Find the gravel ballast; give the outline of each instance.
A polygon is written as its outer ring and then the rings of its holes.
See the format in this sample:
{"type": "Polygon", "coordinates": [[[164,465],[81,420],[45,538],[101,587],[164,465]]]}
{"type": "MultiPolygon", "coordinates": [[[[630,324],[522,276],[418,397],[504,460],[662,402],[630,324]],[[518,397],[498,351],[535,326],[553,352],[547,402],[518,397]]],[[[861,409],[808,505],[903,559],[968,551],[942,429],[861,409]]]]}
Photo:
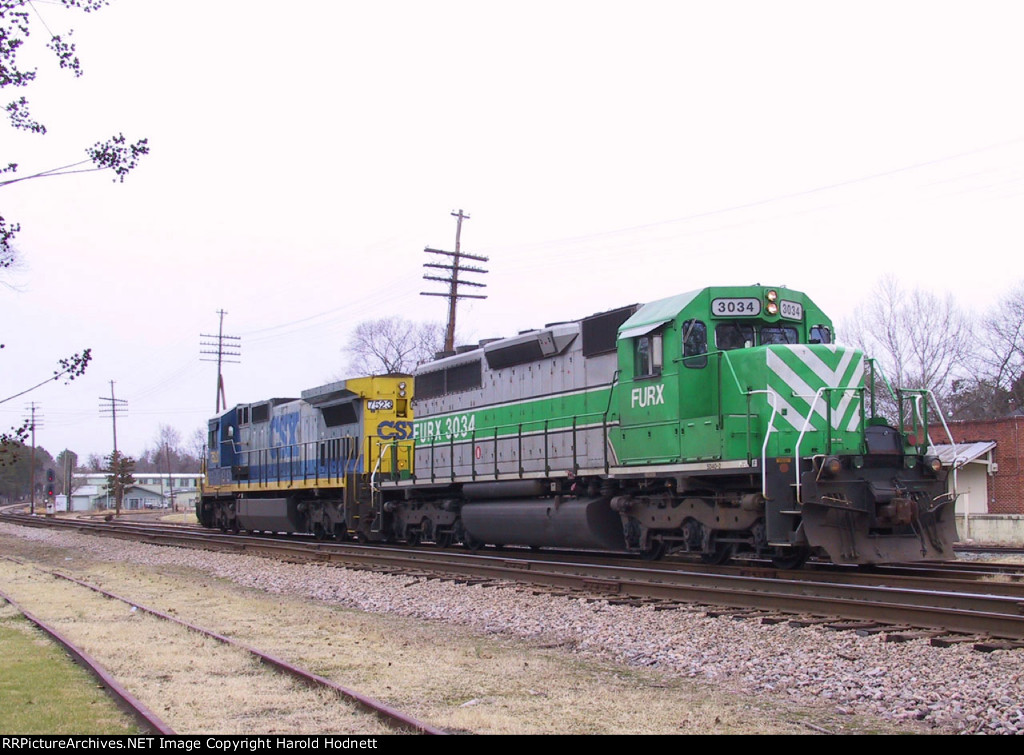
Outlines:
{"type": "Polygon", "coordinates": [[[0,524],[0,532],[53,547],[74,548],[105,561],[194,568],[243,586],[272,593],[305,597],[367,612],[388,613],[424,620],[451,622],[481,633],[493,633],[540,641],[612,661],[721,685],[736,694],[782,696],[795,705],[828,705],[839,715],[866,715],[938,732],[1024,734],[1024,650],[980,653],[965,645],[936,649],[923,640],[886,644],[879,636],[861,637],[852,633],[706,617],[700,609],[658,611],[651,607],[628,607],[504,588],[470,586],[435,580],[426,581],[315,564],[286,564],[256,557],[135,544],[119,540],[0,524]]]}

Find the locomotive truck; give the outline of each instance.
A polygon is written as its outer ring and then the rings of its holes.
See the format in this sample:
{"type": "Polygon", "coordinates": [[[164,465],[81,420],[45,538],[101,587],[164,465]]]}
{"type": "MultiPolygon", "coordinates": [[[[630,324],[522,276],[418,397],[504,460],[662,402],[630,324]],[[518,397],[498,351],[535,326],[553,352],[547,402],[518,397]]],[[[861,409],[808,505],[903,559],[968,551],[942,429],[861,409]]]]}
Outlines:
{"type": "Polygon", "coordinates": [[[635,553],[647,558],[685,552],[715,564],[744,553],[770,558],[780,567],[797,567],[813,554],[851,565],[949,558],[957,536],[951,495],[939,459],[928,451],[929,404],[923,391],[891,389],[862,351],[834,343],[832,323],[807,295],[785,288],[756,285],[705,288],[642,305],[629,306],[467,347],[417,367],[413,374],[364,377],[309,389],[297,399],[276,399],[238,406],[211,420],[207,477],[198,514],[202,525],[229,530],[304,532],[323,537],[478,547],[488,544],[635,553]],[[881,416],[879,390],[890,394],[889,417],[881,416]]]}

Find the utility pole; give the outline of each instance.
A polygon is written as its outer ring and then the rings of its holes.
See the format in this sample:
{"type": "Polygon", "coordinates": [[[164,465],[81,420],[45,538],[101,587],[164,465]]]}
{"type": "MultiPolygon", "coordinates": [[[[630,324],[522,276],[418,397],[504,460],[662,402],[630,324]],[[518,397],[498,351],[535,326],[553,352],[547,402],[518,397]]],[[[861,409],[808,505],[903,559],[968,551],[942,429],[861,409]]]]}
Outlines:
{"type": "Polygon", "coordinates": [[[30,411],[31,450],[30,455],[30,514],[35,516],[35,469],[36,465],[35,460],[36,444],[35,433],[37,421],[36,412],[38,406],[35,402],[31,402],[29,407],[30,411]]]}
{"type": "Polygon", "coordinates": [[[72,492],[72,480],[73,470],[71,460],[71,453],[66,448],[64,458],[64,490],[66,507],[66,511],[70,513],[72,510],[71,496],[72,492]]]}
{"type": "Polygon", "coordinates": [[[113,444],[113,450],[115,454],[118,451],[117,438],[117,431],[116,423],[118,407],[125,407],[128,401],[116,398],[114,389],[115,381],[111,380],[110,383],[111,390],[110,397],[99,397],[99,400],[108,403],[100,407],[101,413],[112,418],[113,444]]]}
{"type": "Polygon", "coordinates": [[[421,292],[422,295],[447,297],[449,306],[444,351],[453,353],[456,321],[456,301],[461,298],[486,299],[485,295],[459,293],[459,285],[485,288],[486,284],[460,279],[460,272],[487,273],[485,269],[460,265],[461,259],[468,259],[483,262],[489,262],[487,257],[462,253],[460,247],[462,221],[471,218],[460,209],[451,213],[457,220],[455,251],[451,252],[425,247],[424,252],[432,254],[445,255],[453,259],[451,264],[425,263],[424,267],[441,269],[450,271],[450,277],[446,278],[424,274],[424,279],[448,283],[448,293],[432,292],[421,292]]]}
{"type": "Polygon", "coordinates": [[[101,413],[105,414],[109,412],[112,419],[113,437],[113,452],[111,456],[111,471],[115,495],[115,515],[120,516],[123,493],[121,482],[121,460],[117,444],[116,420],[119,407],[126,408],[127,401],[115,398],[114,386],[115,382],[110,380],[111,394],[109,398],[100,397],[100,401],[109,402],[106,406],[101,405],[101,413]]]}
{"type": "Polygon", "coordinates": [[[201,361],[215,361],[217,365],[217,376],[216,413],[220,413],[222,406],[226,409],[226,402],[222,369],[222,364],[226,362],[239,363],[240,360],[230,359],[226,357],[240,357],[240,337],[223,335],[223,318],[228,313],[223,310],[218,310],[219,318],[219,329],[217,335],[201,334],[201,338],[216,339],[216,342],[201,342],[201,347],[214,347],[215,350],[201,351],[201,354],[215,355],[216,358],[205,358],[201,357],[201,361]]]}
{"type": "MultiPolygon", "coordinates": [[[[165,464],[167,471],[169,490],[169,503],[171,511],[176,511],[174,495],[174,483],[171,470],[171,466],[169,452],[169,448],[166,442],[164,443],[165,459],[165,464]]],[[[163,494],[163,485],[161,482],[161,494],[163,494]]]]}

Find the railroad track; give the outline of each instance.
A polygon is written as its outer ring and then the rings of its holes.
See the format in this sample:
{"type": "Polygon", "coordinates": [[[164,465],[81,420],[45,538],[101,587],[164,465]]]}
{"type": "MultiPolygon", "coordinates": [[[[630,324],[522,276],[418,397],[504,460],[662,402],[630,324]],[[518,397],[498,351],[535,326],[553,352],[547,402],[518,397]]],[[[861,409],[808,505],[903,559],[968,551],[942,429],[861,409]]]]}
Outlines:
{"type": "MultiPolygon", "coordinates": [[[[5,556],[2,561],[14,565],[15,572],[7,574],[6,589],[0,596],[26,618],[67,649],[72,656],[95,676],[123,709],[133,716],[144,731],[165,735],[178,733],[135,694],[118,677],[125,673],[107,667],[96,655],[110,650],[108,642],[89,652],[89,631],[81,626],[83,616],[89,616],[89,623],[108,622],[114,627],[123,622],[125,615],[142,614],[161,625],[159,651],[152,657],[146,653],[147,643],[132,642],[133,662],[144,667],[153,666],[162,676],[190,674],[191,664],[185,662],[187,654],[170,667],[157,656],[166,657],[168,646],[195,650],[195,641],[185,635],[199,635],[225,648],[232,657],[214,662],[215,667],[229,670],[214,671],[213,675],[229,673],[245,666],[237,656],[247,656],[257,661],[261,672],[247,672],[247,695],[250,688],[258,695],[260,687],[285,687],[294,679],[313,694],[300,695],[298,705],[313,706],[318,693],[336,697],[342,710],[331,712],[330,726],[324,731],[334,731],[341,721],[352,731],[375,733],[401,732],[437,735],[445,732],[370,697],[359,693],[257,648],[88,583],[54,569],[27,564],[5,556]],[[41,599],[32,587],[32,573],[56,581],[41,599]],[[33,605],[31,612],[24,606],[26,594],[33,605]],[[114,602],[129,609],[113,607],[114,602]],[[369,718],[375,723],[359,723],[369,718]]],[[[216,718],[218,712],[212,709],[203,725],[218,731],[231,725],[216,718]]],[[[209,682],[210,667],[204,664],[198,678],[189,683],[202,686],[209,682]]],[[[219,651],[206,648],[206,654],[217,655],[219,651]]]]}
{"type": "Polygon", "coordinates": [[[325,562],[341,566],[398,572],[420,578],[483,580],[572,593],[616,603],[657,604],[663,608],[702,606],[728,610],[737,616],[760,616],[767,621],[786,620],[890,634],[896,640],[928,634],[935,643],[973,641],[979,649],[1024,647],[1024,577],[1015,569],[982,572],[977,565],[951,573],[917,565],[910,570],[892,566],[877,570],[811,569],[785,572],[755,564],[713,569],[684,562],[649,562],[601,559],[521,551],[413,549],[239,536],[225,536],[194,528],[44,519],[8,521],[38,525],[70,527],[79,531],[136,539],[151,543],[238,552],[296,562],[325,562]]]}

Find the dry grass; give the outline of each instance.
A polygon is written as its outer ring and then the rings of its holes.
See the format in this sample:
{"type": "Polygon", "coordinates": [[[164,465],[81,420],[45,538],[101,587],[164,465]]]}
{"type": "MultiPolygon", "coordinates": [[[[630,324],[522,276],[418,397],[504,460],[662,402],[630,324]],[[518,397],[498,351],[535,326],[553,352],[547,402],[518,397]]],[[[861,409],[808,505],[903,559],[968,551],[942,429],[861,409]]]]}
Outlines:
{"type": "Polygon", "coordinates": [[[133,721],[119,710],[89,673],[74,663],[57,644],[25,620],[10,606],[3,604],[0,608],[0,651],[4,659],[0,669],[0,734],[137,734],[138,730],[133,721]]]}
{"type": "MultiPolygon", "coordinates": [[[[894,727],[822,710],[795,709],[786,701],[750,698],[706,683],[672,677],[658,672],[591,660],[568,651],[509,638],[476,635],[454,625],[352,611],[317,602],[249,590],[191,569],[94,562],[79,552],[68,562],[65,553],[0,535],[4,551],[54,563],[108,589],[251,644],[450,731],[489,734],[710,734],[766,734],[807,733],[817,730],[870,732],[893,731],[894,727]]],[[[101,622],[90,621],[89,644],[115,652],[120,670],[144,667],[132,689],[179,731],[257,734],[286,731],[365,732],[323,701],[279,700],[257,689],[258,669],[191,635],[187,641],[122,607],[105,609],[101,622]],[[184,677],[174,672],[185,665],[197,673],[184,677]],[[315,728],[325,715],[330,723],[324,730],[315,728]]],[[[96,600],[58,590],[51,584],[34,595],[70,616],[65,622],[83,624],[97,611],[96,600]],[[43,593],[61,593],[50,600],[43,593]]],[[[11,567],[0,562],[0,578],[6,584],[13,576],[11,567]]]]}
{"type": "Polygon", "coordinates": [[[387,729],[370,717],[339,701],[333,694],[316,692],[268,670],[249,655],[122,604],[90,593],[80,587],[7,562],[0,562],[0,577],[7,591],[26,609],[40,616],[96,659],[148,707],[180,733],[249,734],[256,728],[267,734],[326,733],[341,730],[372,734],[387,733],[387,729]]]}

